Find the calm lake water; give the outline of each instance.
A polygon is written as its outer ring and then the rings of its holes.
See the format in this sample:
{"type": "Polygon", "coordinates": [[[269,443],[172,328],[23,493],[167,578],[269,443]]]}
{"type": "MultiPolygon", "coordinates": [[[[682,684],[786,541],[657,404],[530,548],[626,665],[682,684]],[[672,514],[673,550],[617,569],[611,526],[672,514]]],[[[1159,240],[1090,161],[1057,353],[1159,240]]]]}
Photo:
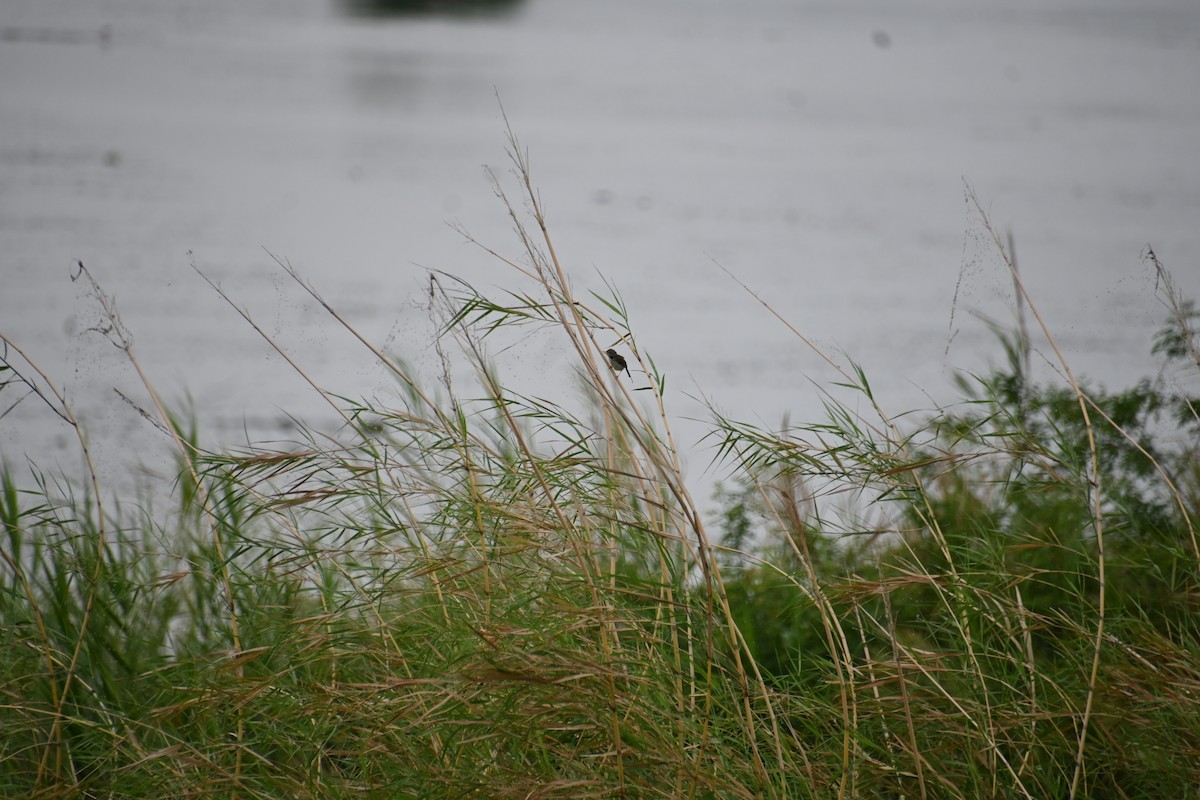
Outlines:
{"type": "MultiPolygon", "coordinates": [[[[363,17],[325,0],[8,0],[0,9],[0,326],[64,389],[88,427],[104,470],[128,476],[165,468],[166,440],[113,390],[148,405],[131,366],[97,332],[97,304],[70,275],[81,258],[115,299],[144,367],[168,402],[192,398],[206,443],[289,438],[289,414],[332,427],[333,417],[312,392],[190,268],[193,259],[329,390],[387,399],[394,390],[384,371],[301,294],[265,250],[287,259],[371,339],[409,361],[432,383],[438,375],[424,293],[429,268],[447,270],[489,290],[526,288],[507,267],[464,241],[451,223],[506,254],[521,254],[482,166],[507,170],[501,101],[531,160],[557,248],[581,292],[613,281],[629,306],[640,346],[667,372],[670,406],[697,485],[718,477],[700,440],[706,399],[732,415],[772,425],[819,418],[821,392],[835,377],[816,356],[721,271],[717,261],[763,295],[806,336],[863,364],[886,408],[898,412],[953,401],[947,378],[957,369],[980,371],[1000,355],[978,314],[1012,320],[1011,282],[964,195],[969,184],[999,230],[1013,230],[1023,276],[1075,370],[1113,387],[1156,373],[1148,348],[1164,314],[1141,251],[1150,243],[1187,294],[1200,298],[1200,4],[1190,0],[875,0],[852,4],[773,0],[525,0],[497,17],[363,17]]],[[[30,396],[0,419],[0,458],[77,472],[71,433],[30,396]]],[[[533,334],[494,355],[514,389],[574,402],[567,349],[552,336],[533,334]]],[[[11,386],[0,392],[0,414],[22,396],[11,386]]]]}

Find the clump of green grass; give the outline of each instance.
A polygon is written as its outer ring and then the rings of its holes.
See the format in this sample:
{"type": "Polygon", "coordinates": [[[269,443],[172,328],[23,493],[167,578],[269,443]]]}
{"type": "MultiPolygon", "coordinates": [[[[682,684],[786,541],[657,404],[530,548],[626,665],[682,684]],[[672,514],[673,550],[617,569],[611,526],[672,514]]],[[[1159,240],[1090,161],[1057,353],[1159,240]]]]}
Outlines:
{"type": "MultiPolygon", "coordinates": [[[[165,409],[144,375],[149,405],[179,452],[179,509],[166,520],[106,505],[94,469],[80,490],[43,480],[34,492],[19,490],[7,471],[0,482],[0,795],[48,797],[1136,797],[1187,796],[1200,781],[1200,676],[1195,519],[1200,488],[1195,401],[1147,383],[1117,394],[1088,388],[1069,374],[1065,388],[1032,384],[1025,333],[1002,337],[1009,366],[961,384],[968,403],[906,428],[879,409],[867,420],[830,398],[826,420],[774,432],[716,416],[712,435],[719,453],[740,475],[711,525],[683,481],[660,374],[616,293],[576,297],[557,256],[520,146],[510,139],[519,203],[496,183],[521,242],[521,256],[505,259],[525,285],[500,300],[433,275],[445,379],[437,393],[364,338],[363,345],[394,374],[402,390],[391,405],[340,398],[313,383],[345,422],[337,432],[311,432],[290,448],[207,452],[192,427],[165,409]],[[563,337],[588,400],[582,411],[510,391],[489,365],[485,344],[512,326],[536,326],[563,337]],[[603,351],[616,345],[650,380],[640,393],[611,371],[603,351]],[[471,388],[450,378],[463,363],[476,370],[471,388]],[[847,512],[846,496],[860,498],[860,515],[847,512]]],[[[52,382],[6,336],[5,383],[35,392],[88,441],[52,382]]],[[[1162,358],[1196,359],[1190,307],[1164,282],[1174,320],[1158,343],[1162,358]]],[[[139,364],[115,309],[95,285],[114,342],[139,364]]],[[[282,260],[279,265],[355,336],[355,330],[282,260]]],[[[865,375],[851,367],[843,383],[875,403],[865,375]]]]}

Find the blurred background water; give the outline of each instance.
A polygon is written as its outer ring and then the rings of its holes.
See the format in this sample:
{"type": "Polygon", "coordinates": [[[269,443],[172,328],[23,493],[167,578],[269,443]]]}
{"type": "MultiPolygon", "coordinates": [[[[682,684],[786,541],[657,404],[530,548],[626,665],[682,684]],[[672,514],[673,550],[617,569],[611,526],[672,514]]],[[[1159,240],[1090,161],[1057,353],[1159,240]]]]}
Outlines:
{"type": "MultiPolygon", "coordinates": [[[[819,359],[721,271],[718,262],[763,295],[805,335],[862,363],[885,407],[897,413],[955,399],[947,380],[956,368],[980,372],[1001,356],[978,313],[1012,321],[1012,283],[964,196],[969,184],[1000,231],[1013,230],[1025,281],[1076,371],[1114,388],[1153,371],[1148,349],[1164,315],[1143,250],[1150,243],[1191,297],[1200,296],[1200,9],[1194,0],[920,0],[835,3],[794,0],[520,0],[471,6],[343,0],[7,0],[0,9],[0,327],[61,384],[87,425],[103,470],[133,479],[145,468],[162,471],[169,444],[114,389],[148,406],[131,367],[97,331],[97,303],[70,274],[80,258],[114,297],[150,378],[172,404],[190,397],[208,444],[290,438],[289,414],[332,427],[334,415],[189,267],[192,260],[252,313],[327,389],[386,400],[394,390],[384,371],[295,289],[266,251],[287,259],[370,338],[437,380],[425,294],[429,269],[445,269],[485,288],[522,288],[508,268],[464,241],[452,223],[506,254],[521,254],[482,165],[508,169],[498,95],[531,160],[558,250],[581,292],[614,282],[630,308],[639,343],[668,374],[669,398],[695,481],[706,481],[705,402],[767,426],[820,418],[820,393],[835,378],[819,359]]],[[[0,398],[0,458],[76,471],[71,433],[36,400],[10,385],[0,398]]],[[[495,356],[513,389],[575,398],[568,353],[550,337],[533,335],[495,356]]]]}

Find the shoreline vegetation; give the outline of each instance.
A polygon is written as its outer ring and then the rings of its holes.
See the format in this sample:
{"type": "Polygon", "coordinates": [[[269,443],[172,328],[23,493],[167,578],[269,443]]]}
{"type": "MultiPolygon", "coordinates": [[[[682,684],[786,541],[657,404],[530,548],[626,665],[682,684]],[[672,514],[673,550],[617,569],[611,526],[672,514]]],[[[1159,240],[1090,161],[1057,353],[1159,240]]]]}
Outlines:
{"type": "MultiPolygon", "coordinates": [[[[193,425],[160,402],[113,307],[82,263],[78,266],[109,322],[102,333],[126,353],[146,387],[146,414],[170,434],[178,455],[177,509],[165,518],[105,500],[103,476],[90,467],[82,485],[39,474],[37,491],[18,489],[8,464],[0,481],[0,792],[7,797],[468,798],[1193,798],[1200,783],[1200,403],[1150,380],[1116,393],[1081,384],[1058,354],[1059,385],[1032,381],[1027,315],[1058,353],[1002,240],[983,222],[1012,273],[1021,313],[1016,331],[997,330],[1006,366],[958,381],[963,402],[916,420],[884,412],[861,369],[844,369],[841,386],[874,410],[868,419],[828,396],[825,420],[769,430],[714,414],[709,440],[736,477],[717,492],[718,515],[705,515],[683,480],[661,373],[639,342],[618,293],[575,295],[558,259],[522,149],[510,132],[515,194],[492,176],[521,242],[520,258],[501,256],[525,287],[492,299],[441,273],[430,276],[444,381],[422,387],[401,362],[359,337],[400,386],[394,407],[337,396],[309,381],[345,423],[333,434],[304,429],[293,448],[207,452],[193,425]],[[530,327],[556,331],[575,355],[584,412],[513,392],[488,365],[487,338],[530,327]],[[640,380],[621,380],[604,353],[615,348],[640,380]],[[470,387],[450,378],[465,363],[477,376],[470,387]]],[[[89,466],[87,438],[55,384],[5,334],[0,407],[29,392],[74,431],[89,466]]],[[[1179,296],[1155,253],[1146,250],[1171,316],[1153,350],[1158,361],[1200,372],[1192,304],[1179,296]]],[[[359,335],[284,259],[277,264],[352,334],[359,335]]]]}

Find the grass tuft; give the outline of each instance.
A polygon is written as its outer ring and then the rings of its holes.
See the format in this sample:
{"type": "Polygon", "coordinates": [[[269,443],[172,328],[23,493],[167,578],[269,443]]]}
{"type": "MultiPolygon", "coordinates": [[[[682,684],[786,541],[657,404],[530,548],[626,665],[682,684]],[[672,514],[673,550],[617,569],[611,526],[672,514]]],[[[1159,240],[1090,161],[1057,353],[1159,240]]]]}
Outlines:
{"type": "MultiPolygon", "coordinates": [[[[130,358],[179,459],[177,506],[165,519],[128,505],[106,506],[82,427],[52,380],[5,335],[0,388],[16,402],[33,395],[77,434],[87,473],[79,485],[37,474],[34,490],[19,489],[11,470],[0,471],[0,795],[40,797],[583,797],[756,798],[1193,797],[1200,782],[1200,552],[1194,527],[1200,496],[1197,400],[1149,381],[1115,393],[1086,385],[1061,361],[1064,385],[1037,385],[1029,373],[1029,333],[996,330],[1006,366],[958,381],[963,402],[922,419],[886,415],[861,368],[821,355],[873,412],[868,418],[828,395],[825,420],[772,430],[715,414],[709,440],[736,477],[717,494],[719,513],[708,519],[684,482],[660,373],[615,289],[576,297],[556,253],[521,144],[509,134],[516,196],[494,178],[522,251],[504,261],[522,286],[493,298],[444,273],[429,276],[444,377],[434,388],[357,333],[283,258],[275,262],[397,378],[394,403],[340,397],[308,381],[344,420],[334,433],[306,430],[288,447],[209,452],[191,422],[160,403],[114,306],[81,263],[78,269],[108,319],[102,332],[130,358]],[[485,344],[513,327],[550,332],[569,348],[586,402],[582,411],[510,390],[491,366],[485,344]],[[618,346],[640,380],[621,380],[604,353],[618,346]]],[[[1170,316],[1154,355],[1198,370],[1193,310],[1149,249],[1170,316]]],[[[1009,242],[994,236],[1027,311],[1054,343],[1021,283],[1009,242]]],[[[302,366],[240,309],[246,321],[307,379],[302,366]]]]}

